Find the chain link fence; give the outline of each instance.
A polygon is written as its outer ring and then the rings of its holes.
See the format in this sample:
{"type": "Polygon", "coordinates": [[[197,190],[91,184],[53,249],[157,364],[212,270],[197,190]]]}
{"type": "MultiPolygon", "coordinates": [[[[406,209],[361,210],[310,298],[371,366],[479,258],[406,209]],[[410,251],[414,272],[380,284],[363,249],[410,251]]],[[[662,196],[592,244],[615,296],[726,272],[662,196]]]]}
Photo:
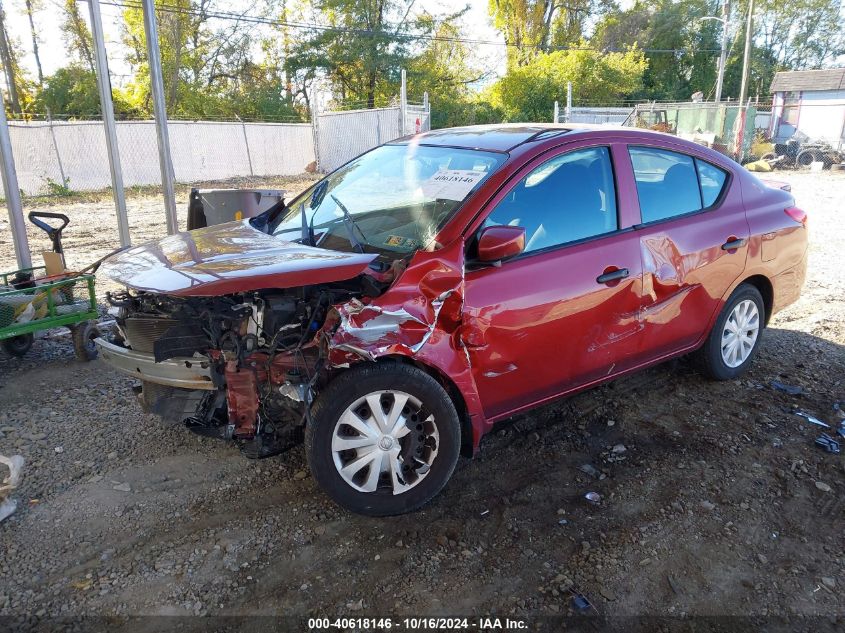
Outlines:
{"type": "Polygon", "coordinates": [[[346,110],[331,112],[323,112],[318,115],[315,135],[318,139],[318,149],[317,164],[321,172],[331,171],[371,148],[405,135],[430,130],[430,112],[427,100],[422,104],[408,104],[404,107],[400,106],[363,110],[346,110]]]}

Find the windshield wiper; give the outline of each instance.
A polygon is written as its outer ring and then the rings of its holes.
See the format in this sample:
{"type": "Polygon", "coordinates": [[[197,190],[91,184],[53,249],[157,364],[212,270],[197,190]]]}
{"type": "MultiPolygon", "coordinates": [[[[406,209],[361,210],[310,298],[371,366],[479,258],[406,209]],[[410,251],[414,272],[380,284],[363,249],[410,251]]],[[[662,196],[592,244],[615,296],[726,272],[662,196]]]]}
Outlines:
{"type": "Polygon", "coordinates": [[[329,195],[342,211],[344,215],[343,218],[343,222],[349,235],[350,241],[353,245],[360,253],[364,253],[363,247],[354,234],[354,229],[357,229],[366,243],[367,239],[362,230],[357,226],[348,210],[337,198],[333,193],[329,195]]]}
{"type": "Polygon", "coordinates": [[[327,190],[329,184],[328,179],[324,179],[316,185],[311,195],[310,207],[313,209],[310,219],[307,219],[304,201],[301,207],[301,239],[302,243],[312,246],[316,246],[313,230],[313,225],[314,219],[327,190]]]}

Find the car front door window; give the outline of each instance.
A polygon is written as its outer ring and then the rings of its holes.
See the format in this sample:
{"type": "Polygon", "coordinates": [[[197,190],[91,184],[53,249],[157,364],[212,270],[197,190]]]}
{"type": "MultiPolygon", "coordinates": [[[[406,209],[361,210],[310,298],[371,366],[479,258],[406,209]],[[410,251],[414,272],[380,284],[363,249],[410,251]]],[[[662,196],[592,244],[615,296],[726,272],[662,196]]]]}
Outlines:
{"type": "Polygon", "coordinates": [[[559,155],[535,168],[517,184],[489,215],[485,226],[500,225],[520,226],[526,229],[526,253],[543,250],[615,231],[618,227],[616,200],[609,150],[605,147],[592,147],[559,155]]]}

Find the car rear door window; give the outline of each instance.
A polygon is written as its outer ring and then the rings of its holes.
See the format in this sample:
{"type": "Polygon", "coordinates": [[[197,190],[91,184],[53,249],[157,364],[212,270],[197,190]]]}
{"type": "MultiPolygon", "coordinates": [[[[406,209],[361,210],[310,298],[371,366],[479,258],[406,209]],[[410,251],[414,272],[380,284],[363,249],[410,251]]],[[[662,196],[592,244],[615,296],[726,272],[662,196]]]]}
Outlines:
{"type": "Polygon", "coordinates": [[[724,188],[727,176],[726,172],[706,162],[681,153],[660,149],[630,146],[629,150],[635,175],[642,222],[647,223],[662,220],[708,208],[716,202],[724,188]]]}
{"type": "Polygon", "coordinates": [[[724,188],[727,176],[725,171],[699,159],[695,159],[695,162],[699,177],[704,208],[707,208],[715,204],[724,188]]]}
{"type": "Polygon", "coordinates": [[[555,157],[534,169],[510,190],[488,216],[485,225],[502,225],[521,226],[526,229],[526,252],[536,251],[615,231],[618,227],[616,196],[608,147],[594,147],[570,152],[555,157]]]}

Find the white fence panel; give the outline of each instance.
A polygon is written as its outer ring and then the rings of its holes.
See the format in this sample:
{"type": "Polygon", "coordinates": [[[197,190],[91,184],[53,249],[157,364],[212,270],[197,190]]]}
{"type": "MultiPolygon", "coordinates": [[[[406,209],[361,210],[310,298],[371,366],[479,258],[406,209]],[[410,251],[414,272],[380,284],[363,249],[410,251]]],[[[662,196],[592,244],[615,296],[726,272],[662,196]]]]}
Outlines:
{"type": "MultiPolygon", "coordinates": [[[[116,132],[123,176],[124,186],[155,185],[161,185],[161,175],[155,125],[153,121],[126,121],[116,123],[116,132]]],[[[104,153],[102,160],[97,165],[105,165],[105,173],[99,173],[100,177],[106,177],[106,183],[90,187],[92,189],[102,188],[110,186],[107,158],[104,153]]],[[[97,122],[96,126],[99,130],[100,134],[104,134],[102,123],[97,122]]],[[[71,189],[77,189],[76,183],[71,182],[71,189]]],[[[171,132],[173,128],[171,123],[168,127],[171,132]]],[[[174,165],[178,178],[178,168],[174,165]]]]}
{"type": "MultiPolygon", "coordinates": [[[[240,176],[283,176],[300,174],[315,159],[311,124],[294,124],[186,121],[169,121],[172,160],[176,181],[189,183],[224,179],[240,176]]],[[[103,125],[100,121],[54,122],[51,127],[56,141],[54,147],[49,123],[10,123],[10,133],[20,188],[27,195],[48,194],[50,180],[61,185],[63,172],[68,188],[78,191],[96,190],[110,187],[111,181],[103,125]]],[[[155,125],[153,121],[120,121],[115,124],[125,186],[156,185],[161,182],[155,125]]]]}
{"type": "MultiPolygon", "coordinates": [[[[241,176],[284,176],[301,174],[316,158],[313,129],[311,123],[260,123],[185,121],[170,121],[168,125],[175,178],[178,182],[191,183],[226,179],[241,176]]],[[[50,193],[50,181],[62,185],[64,176],[67,187],[78,192],[108,188],[111,182],[103,125],[101,121],[77,121],[47,123],[15,122],[10,124],[10,132],[20,187],[27,196],[50,193]]],[[[331,171],[369,149],[402,136],[399,107],[320,113],[318,123],[319,167],[322,172],[331,171]]],[[[118,121],[116,127],[124,186],[159,185],[161,181],[155,125],[153,121],[118,121]]],[[[407,105],[405,128],[407,134],[430,129],[430,111],[423,105],[407,105]]]]}
{"type": "Polygon", "coordinates": [[[582,123],[589,124],[622,124],[632,112],[634,108],[620,107],[573,107],[569,118],[567,121],[565,111],[561,111],[560,118],[560,122],[582,123]]]}
{"type": "Polygon", "coordinates": [[[246,134],[250,151],[254,175],[259,176],[282,175],[295,175],[303,173],[308,165],[315,160],[312,128],[310,124],[289,124],[245,123],[246,134]]]}
{"type": "MultiPolygon", "coordinates": [[[[13,154],[20,188],[27,194],[31,193],[30,183],[38,183],[46,190],[49,180],[61,185],[62,179],[48,124],[30,124],[9,123],[9,129],[13,154]]],[[[91,161],[96,160],[96,150],[87,156],[85,161],[89,166],[91,161]]],[[[62,141],[61,136],[57,134],[57,142],[60,148],[62,141]]],[[[0,191],[2,191],[2,183],[0,183],[0,191]]]]}
{"type": "Polygon", "coordinates": [[[329,172],[344,164],[353,158],[372,148],[401,136],[399,120],[401,110],[397,107],[320,113],[318,123],[319,151],[319,167],[321,172],[329,172]]]}

